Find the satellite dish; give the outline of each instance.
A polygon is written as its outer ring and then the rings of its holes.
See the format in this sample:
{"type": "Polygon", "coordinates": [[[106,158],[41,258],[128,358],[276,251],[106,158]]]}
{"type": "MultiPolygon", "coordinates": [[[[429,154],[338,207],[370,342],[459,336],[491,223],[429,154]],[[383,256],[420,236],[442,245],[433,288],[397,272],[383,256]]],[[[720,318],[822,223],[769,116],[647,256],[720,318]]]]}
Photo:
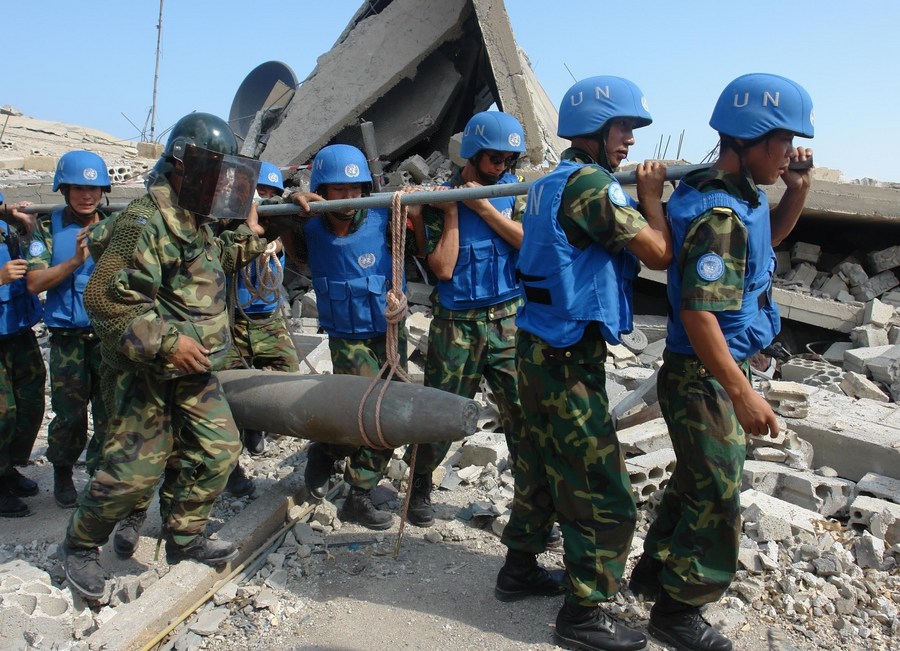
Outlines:
{"type": "Polygon", "coordinates": [[[296,76],[288,65],[279,61],[269,61],[259,65],[250,72],[240,85],[233,100],[229,116],[229,124],[235,133],[243,140],[246,136],[256,114],[259,110],[272,106],[285,105],[289,99],[298,83],[296,76]]]}

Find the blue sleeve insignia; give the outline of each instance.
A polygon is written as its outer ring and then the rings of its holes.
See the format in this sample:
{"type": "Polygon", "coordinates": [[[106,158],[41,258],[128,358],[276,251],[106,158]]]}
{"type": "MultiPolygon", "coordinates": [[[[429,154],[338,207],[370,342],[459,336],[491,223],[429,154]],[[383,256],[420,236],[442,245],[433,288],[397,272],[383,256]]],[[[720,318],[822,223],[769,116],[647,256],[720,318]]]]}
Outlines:
{"type": "Polygon", "coordinates": [[[715,253],[706,253],[699,258],[697,262],[697,272],[700,278],[708,282],[716,281],[724,275],[725,269],[725,264],[723,258],[715,253]]]}
{"type": "Polygon", "coordinates": [[[608,190],[608,196],[611,202],[615,205],[621,207],[628,205],[628,199],[618,182],[609,183],[608,190]]]}
{"type": "Polygon", "coordinates": [[[37,240],[33,240],[30,244],[29,249],[29,255],[33,257],[39,256],[45,251],[45,247],[43,243],[37,240]]]}

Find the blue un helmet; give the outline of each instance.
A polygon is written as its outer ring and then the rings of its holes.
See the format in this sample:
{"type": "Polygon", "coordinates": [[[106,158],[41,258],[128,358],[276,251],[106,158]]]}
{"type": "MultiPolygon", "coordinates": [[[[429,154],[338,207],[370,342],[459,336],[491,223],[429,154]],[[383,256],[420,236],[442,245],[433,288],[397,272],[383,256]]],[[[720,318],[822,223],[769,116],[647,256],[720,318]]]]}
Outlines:
{"type": "Polygon", "coordinates": [[[284,192],[283,177],[281,171],[277,166],[270,162],[262,161],[260,167],[260,171],[257,185],[270,186],[284,192]]]}
{"type": "Polygon", "coordinates": [[[512,115],[497,111],[486,111],[475,114],[468,122],[463,132],[460,151],[460,156],[465,159],[473,159],[480,151],[489,150],[522,154],[525,150],[525,141],[523,128],[517,119],[512,115]]]}
{"type": "Polygon", "coordinates": [[[774,130],[781,129],[802,137],[814,138],[814,117],[812,99],[804,88],[791,80],[774,74],[753,73],[740,76],[734,80],[724,89],[717,102],[709,122],[710,126],[721,134],[737,138],[751,140],[759,138],[774,130]]]}
{"type": "Polygon", "coordinates": [[[352,145],[337,144],[327,146],[321,149],[314,158],[310,180],[310,191],[316,193],[322,184],[363,184],[369,187],[364,189],[364,194],[371,193],[372,179],[365,156],[362,151],[352,145]]]}
{"type": "Polygon", "coordinates": [[[635,128],[643,127],[653,123],[645,96],[636,84],[624,78],[613,76],[595,76],[577,82],[566,92],[560,105],[557,136],[569,139],[598,133],[609,120],[616,118],[630,118],[635,120],[635,128]]]}
{"type": "Polygon", "coordinates": [[[87,186],[97,186],[102,187],[104,192],[111,192],[111,182],[106,164],[99,155],[86,151],[76,150],[65,153],[59,160],[53,180],[52,191],[56,191],[62,186],[72,185],[87,186]]]}

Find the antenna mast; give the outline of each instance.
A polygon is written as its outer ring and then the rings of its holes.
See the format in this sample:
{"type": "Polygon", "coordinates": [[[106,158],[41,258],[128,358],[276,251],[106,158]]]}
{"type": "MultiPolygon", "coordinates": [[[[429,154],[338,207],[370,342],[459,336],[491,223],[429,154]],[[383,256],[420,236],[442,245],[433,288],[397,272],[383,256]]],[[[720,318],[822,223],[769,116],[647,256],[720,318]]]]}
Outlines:
{"type": "Polygon", "coordinates": [[[154,143],[154,138],[156,115],[156,105],[157,91],[158,75],[160,56],[162,28],[162,21],[164,0],[160,0],[159,18],[157,26],[158,32],[156,55],[151,112],[151,120],[149,141],[154,143]]]}

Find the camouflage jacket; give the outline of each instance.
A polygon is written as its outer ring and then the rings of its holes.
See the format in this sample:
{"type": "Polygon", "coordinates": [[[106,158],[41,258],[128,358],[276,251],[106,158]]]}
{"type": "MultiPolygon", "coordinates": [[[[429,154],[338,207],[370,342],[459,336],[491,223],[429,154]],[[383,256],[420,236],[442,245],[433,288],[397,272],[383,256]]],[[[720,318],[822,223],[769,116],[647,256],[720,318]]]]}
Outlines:
{"type": "Polygon", "coordinates": [[[97,264],[84,293],[85,305],[95,329],[101,338],[104,361],[119,370],[148,372],[167,378],[183,375],[165,358],[174,350],[179,335],[189,336],[208,348],[212,364],[226,353],[231,341],[226,308],[226,275],[246,264],[264,251],[266,243],[245,226],[214,236],[208,223],[202,223],[192,214],[177,207],[174,189],[164,181],[150,187],[147,195],[131,202],[124,211],[97,225],[90,231],[88,246],[97,264]]]}

